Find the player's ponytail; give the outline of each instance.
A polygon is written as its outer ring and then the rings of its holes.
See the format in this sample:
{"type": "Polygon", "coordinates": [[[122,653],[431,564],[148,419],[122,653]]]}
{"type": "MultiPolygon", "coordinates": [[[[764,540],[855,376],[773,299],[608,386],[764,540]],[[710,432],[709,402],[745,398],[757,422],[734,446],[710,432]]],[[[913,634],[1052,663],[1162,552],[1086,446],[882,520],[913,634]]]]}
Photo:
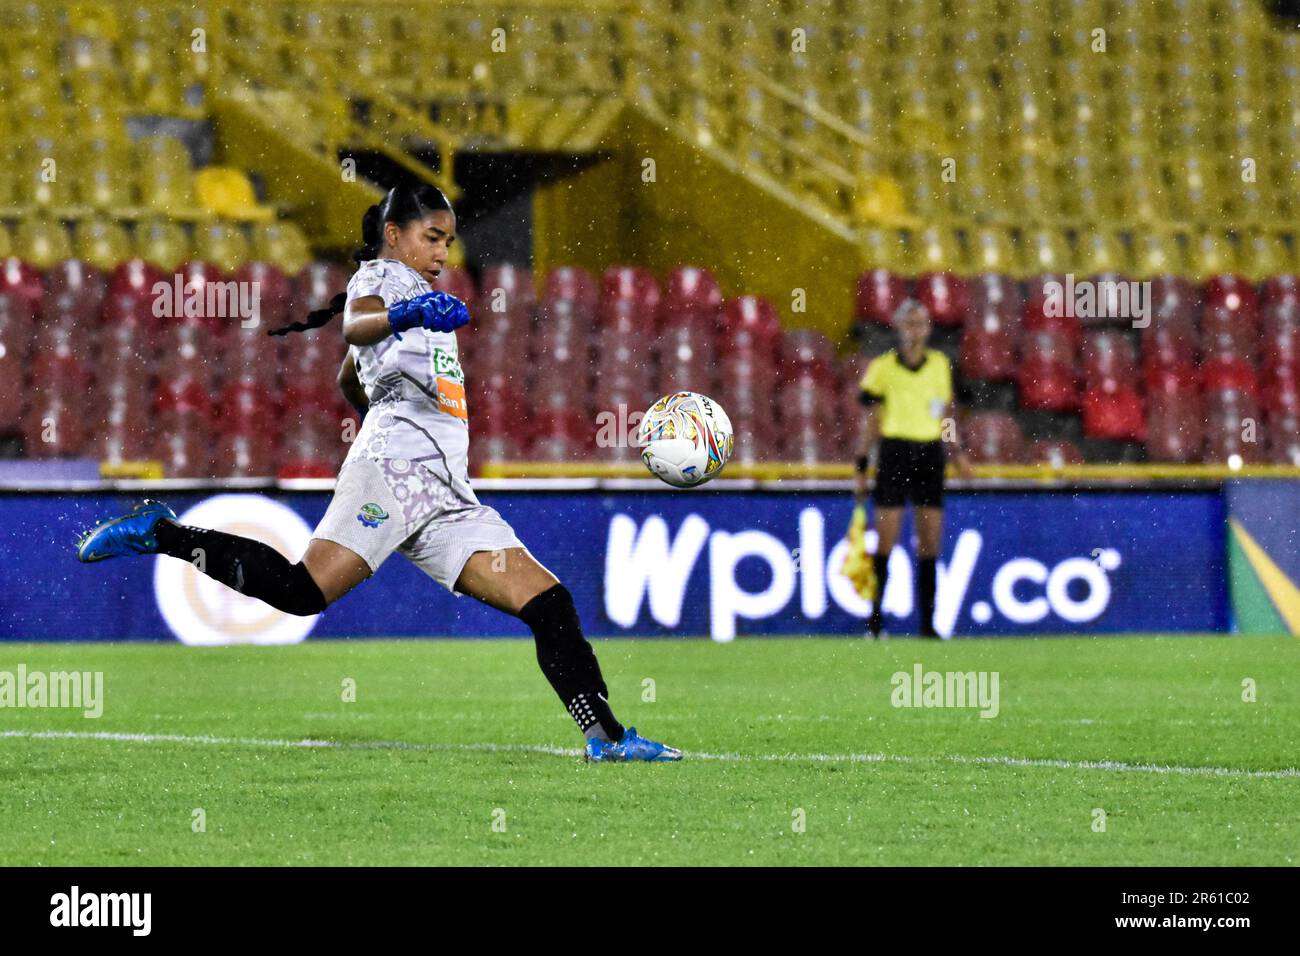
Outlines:
{"type": "Polygon", "coordinates": [[[385,198],[381,203],[376,203],[368,208],[362,219],[362,237],[363,245],[353,253],[353,260],[359,264],[372,260],[378,257],[382,244],[382,233],[384,206],[390,204],[394,189],[385,198]]]}
{"type": "MultiPolygon", "coordinates": [[[[389,190],[382,200],[368,208],[361,221],[362,244],[353,254],[354,261],[360,264],[379,258],[383,248],[384,226],[390,222],[402,227],[433,212],[453,210],[449,201],[439,188],[428,184],[413,187],[399,186],[389,190]]],[[[310,312],[305,321],[291,323],[281,328],[269,331],[268,335],[277,336],[318,328],[327,324],[346,308],[346,293],[340,293],[332,298],[326,307],[310,312]]]]}

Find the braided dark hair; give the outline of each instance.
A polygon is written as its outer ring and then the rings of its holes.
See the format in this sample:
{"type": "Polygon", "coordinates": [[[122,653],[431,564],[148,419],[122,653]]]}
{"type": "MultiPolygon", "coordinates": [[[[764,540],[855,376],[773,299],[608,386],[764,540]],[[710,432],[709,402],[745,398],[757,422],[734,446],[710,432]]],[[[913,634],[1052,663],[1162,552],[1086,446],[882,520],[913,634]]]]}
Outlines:
{"type": "MultiPolygon", "coordinates": [[[[437,211],[452,211],[452,206],[441,190],[429,183],[416,186],[400,186],[392,188],[380,202],[369,207],[362,219],[362,244],[353,254],[353,260],[359,264],[378,258],[383,246],[384,226],[391,222],[401,227],[437,211]]],[[[295,322],[268,332],[273,337],[322,327],[344,311],[346,304],[346,293],[339,293],[323,308],[310,312],[305,321],[295,322]]]]}

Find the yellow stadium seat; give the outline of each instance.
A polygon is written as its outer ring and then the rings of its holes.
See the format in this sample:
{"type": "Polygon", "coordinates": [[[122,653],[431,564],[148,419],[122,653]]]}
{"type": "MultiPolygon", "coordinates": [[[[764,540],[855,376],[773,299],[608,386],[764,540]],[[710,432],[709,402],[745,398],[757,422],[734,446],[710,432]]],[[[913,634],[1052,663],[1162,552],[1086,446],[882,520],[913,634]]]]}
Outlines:
{"type": "MultiPolygon", "coordinates": [[[[287,274],[294,274],[312,261],[311,249],[300,229],[292,222],[273,222],[253,226],[253,254],[255,259],[274,264],[287,274]]],[[[461,245],[457,241],[452,250],[461,245]]]]}
{"type": "Polygon", "coordinates": [[[1203,281],[1213,276],[1238,272],[1237,258],[1233,246],[1228,237],[1214,230],[1206,230],[1193,236],[1190,253],[1191,277],[1199,281],[1203,281]]]}
{"type": "Polygon", "coordinates": [[[134,206],[135,199],[130,171],[121,167],[100,162],[93,162],[77,169],[77,194],[80,202],[100,209],[113,210],[134,206]]]}
{"type": "Polygon", "coordinates": [[[184,229],[178,223],[165,219],[152,219],[137,224],[135,232],[135,251],[139,257],[158,266],[167,272],[173,270],[192,258],[190,241],[184,229]]]}
{"type": "Polygon", "coordinates": [[[242,171],[229,167],[211,166],[198,171],[194,183],[199,204],[213,214],[226,218],[249,221],[256,220],[267,221],[274,217],[274,211],[258,204],[252,183],[242,171]]]}
{"type": "Polygon", "coordinates": [[[1180,275],[1186,273],[1186,264],[1182,248],[1177,237],[1173,234],[1159,229],[1143,229],[1134,236],[1135,245],[1132,272],[1136,278],[1147,279],[1162,275],[1180,275]]]}
{"type": "Polygon", "coordinates": [[[864,251],[864,267],[868,269],[883,268],[896,272],[903,270],[905,260],[905,252],[901,234],[896,230],[891,229],[869,228],[862,232],[862,247],[864,251]]]}
{"type": "Polygon", "coordinates": [[[16,171],[18,185],[16,198],[20,204],[49,208],[65,207],[72,204],[74,196],[72,181],[75,176],[75,166],[56,155],[38,155],[32,150],[25,150],[19,159],[16,171]]]}
{"type": "Polygon", "coordinates": [[[224,272],[229,273],[250,260],[250,250],[247,238],[239,227],[229,222],[217,221],[196,228],[195,237],[195,250],[197,258],[217,266],[224,272]]]}
{"type": "Polygon", "coordinates": [[[0,161],[0,207],[7,207],[17,203],[18,184],[14,174],[11,162],[0,161]]]}
{"type": "Polygon", "coordinates": [[[136,143],[134,147],[137,162],[143,173],[191,171],[191,161],[189,153],[183,144],[174,137],[158,135],[143,138],[136,143]]]}
{"type": "Polygon", "coordinates": [[[910,245],[912,256],[910,272],[917,274],[946,271],[964,271],[962,252],[958,238],[951,228],[935,226],[929,226],[913,236],[910,245]]]}
{"type": "Polygon", "coordinates": [[[1243,237],[1239,257],[1241,273],[1249,278],[1258,281],[1274,276],[1290,272],[1290,255],[1282,238],[1275,233],[1259,231],[1243,237]]]}
{"type": "Polygon", "coordinates": [[[144,205],[157,212],[168,215],[183,215],[194,208],[191,174],[187,171],[160,170],[150,175],[142,175],[138,181],[138,185],[144,205]]]}
{"type": "Polygon", "coordinates": [[[1021,238],[1020,249],[1021,274],[1026,277],[1052,273],[1064,273],[1070,271],[1073,259],[1066,239],[1057,229],[1038,229],[1021,238]]]}
{"type": "Polygon", "coordinates": [[[1015,248],[1005,229],[987,227],[977,230],[970,240],[970,245],[973,250],[971,266],[974,271],[980,273],[1011,273],[1016,271],[1015,248]]]}
{"type": "Polygon", "coordinates": [[[1078,242],[1080,271],[1087,275],[1095,275],[1105,273],[1125,272],[1129,265],[1127,255],[1119,236],[1108,230],[1096,230],[1080,236],[1078,242]]]}
{"type": "Polygon", "coordinates": [[[897,181],[887,176],[877,175],[863,177],[855,194],[854,211],[859,222],[888,224],[897,223],[904,218],[904,201],[902,192],[897,181]]]}
{"type": "Polygon", "coordinates": [[[59,221],[43,217],[32,217],[20,220],[17,226],[14,243],[18,255],[39,268],[44,269],[72,257],[72,249],[67,230],[59,221]]]}
{"type": "Polygon", "coordinates": [[[79,224],[74,231],[74,248],[76,257],[106,271],[131,258],[131,241],[126,231],[120,223],[109,220],[87,220],[79,224]]]}

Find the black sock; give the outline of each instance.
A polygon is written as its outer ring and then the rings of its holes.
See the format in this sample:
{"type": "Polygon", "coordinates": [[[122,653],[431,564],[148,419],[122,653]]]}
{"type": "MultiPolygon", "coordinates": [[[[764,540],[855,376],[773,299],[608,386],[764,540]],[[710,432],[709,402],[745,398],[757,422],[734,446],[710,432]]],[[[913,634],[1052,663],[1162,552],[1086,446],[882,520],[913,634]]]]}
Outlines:
{"type": "Polygon", "coordinates": [[[933,557],[919,557],[918,562],[918,576],[916,584],[917,601],[920,614],[920,631],[922,635],[934,636],[936,633],[933,622],[935,607],[937,580],[937,559],[933,557]]]}
{"type": "Polygon", "coordinates": [[[584,636],[571,594],[563,584],[558,584],[531,599],[517,614],[534,632],[538,662],[544,674],[585,736],[616,742],[623,738],[624,729],[614,716],[607,702],[608,694],[594,651],[584,636]]]}
{"type": "Polygon", "coordinates": [[[888,575],[888,555],[875,554],[872,559],[876,578],[876,594],[869,623],[869,627],[873,633],[879,633],[883,626],[883,598],[888,575]]]}
{"type": "Polygon", "coordinates": [[[273,548],[255,540],[213,530],[181,525],[164,518],[154,525],[154,535],[159,545],[159,552],[192,563],[197,569],[218,581],[242,593],[260,600],[286,613],[303,616],[320,613],[327,606],[322,593],[302,563],[292,563],[273,548]]]}

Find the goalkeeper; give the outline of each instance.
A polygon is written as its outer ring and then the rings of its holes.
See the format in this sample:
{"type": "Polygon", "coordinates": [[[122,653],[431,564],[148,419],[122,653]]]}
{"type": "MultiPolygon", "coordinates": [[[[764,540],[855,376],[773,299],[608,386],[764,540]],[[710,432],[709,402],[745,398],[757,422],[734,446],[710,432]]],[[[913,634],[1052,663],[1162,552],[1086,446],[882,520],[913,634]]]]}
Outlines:
{"type": "Polygon", "coordinates": [[[958,442],[953,395],[953,379],[949,360],[942,352],[928,347],[931,325],[927,309],[915,300],[907,300],[892,317],[898,346],[873,360],[861,382],[861,399],[866,408],[860,450],[856,463],[856,500],[860,504],[867,498],[869,464],[876,463],[876,476],[872,492],[878,541],[874,559],[875,595],[869,626],[871,636],[879,637],[883,629],[882,605],[888,574],[888,558],[899,537],[906,503],[913,504],[917,545],[916,604],[919,611],[921,637],[939,637],[934,622],[938,559],[942,536],[946,442],[953,444],[955,462],[962,477],[970,476],[970,461],[958,442]]]}

